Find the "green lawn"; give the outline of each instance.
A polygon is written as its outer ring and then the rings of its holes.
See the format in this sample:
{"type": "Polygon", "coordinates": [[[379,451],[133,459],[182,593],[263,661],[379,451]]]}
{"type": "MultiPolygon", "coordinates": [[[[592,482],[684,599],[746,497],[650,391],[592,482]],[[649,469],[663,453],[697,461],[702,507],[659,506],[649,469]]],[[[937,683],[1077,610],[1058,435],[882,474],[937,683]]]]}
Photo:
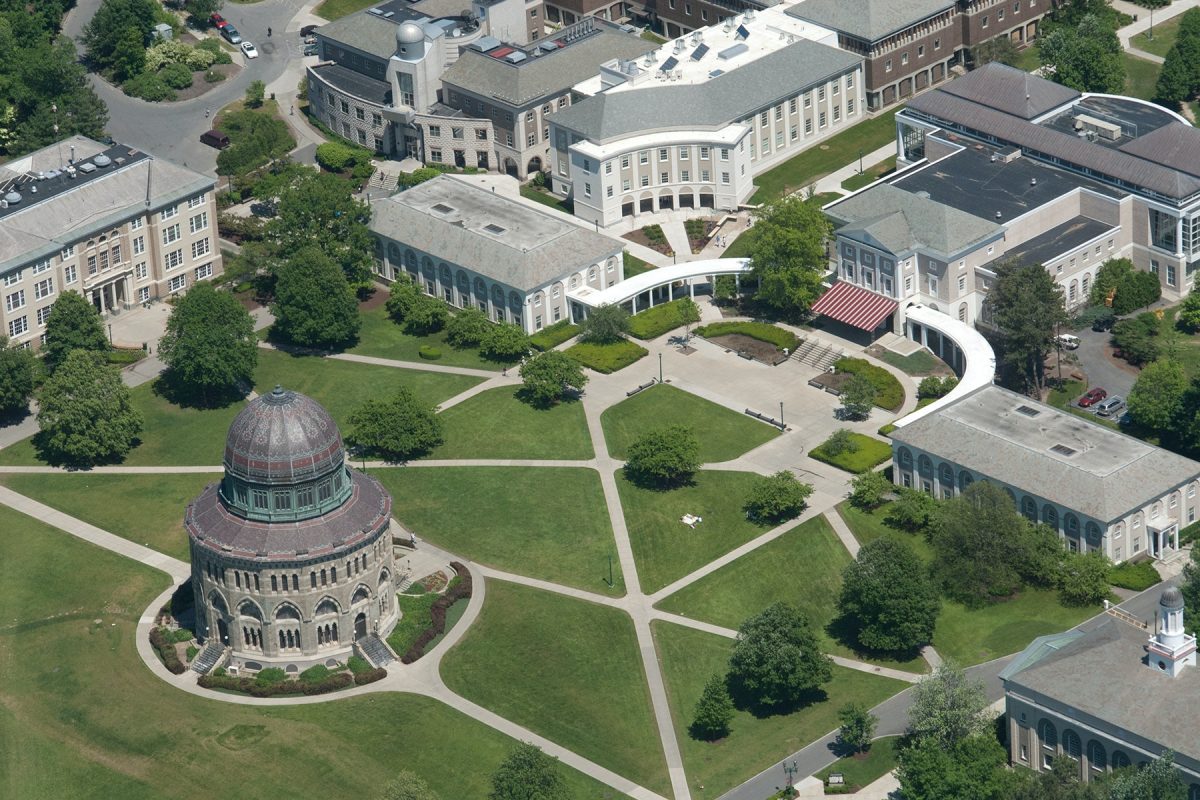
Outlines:
{"type": "Polygon", "coordinates": [[[845,522],[860,545],[864,545],[878,538],[893,538],[908,544],[927,564],[933,561],[933,550],[923,534],[911,533],[891,527],[885,521],[890,504],[885,504],[871,511],[859,510],[847,501],[838,505],[836,510],[845,522]]]}
{"type": "Polygon", "coordinates": [[[732,640],[668,623],[654,622],[653,629],[677,733],[693,798],[715,798],[783,758],[838,727],[837,711],[848,702],[860,702],[872,707],[905,688],[903,682],[835,666],[832,681],[824,687],[825,699],[790,713],[762,716],[739,710],[731,723],[729,737],[714,743],[693,739],[689,731],[694,708],[709,676],[727,671],[732,640]]]}
{"type": "Polygon", "coordinates": [[[488,583],[483,612],[459,644],[446,656],[440,667],[448,688],[656,792],[667,794],[670,787],[632,621],[622,611],[509,583],[494,581],[488,583]]]}
{"type": "Polygon", "coordinates": [[[913,672],[923,672],[926,666],[920,657],[901,662],[866,654],[857,654],[832,638],[826,628],[836,615],[836,602],[841,586],[841,572],[852,559],[823,517],[816,517],[663,600],[657,606],[663,610],[735,629],[746,619],[778,601],[790,602],[808,615],[827,652],[850,657],[855,657],[913,672]]]}
{"type": "Polygon", "coordinates": [[[448,409],[439,415],[444,424],[445,442],[429,455],[436,459],[485,458],[540,459],[588,459],[594,455],[582,404],[578,402],[564,402],[547,409],[539,409],[517,399],[515,388],[508,386],[488,390],[448,409]]]}
{"type": "Polygon", "coordinates": [[[875,740],[867,753],[841,758],[815,775],[825,782],[830,774],[840,773],[849,791],[856,791],[869,785],[897,767],[897,747],[900,737],[892,736],[875,740]]]}
{"type": "Polygon", "coordinates": [[[935,374],[953,374],[946,364],[927,350],[922,349],[906,356],[898,354],[885,349],[878,357],[882,361],[901,370],[907,374],[920,377],[935,374]]]}
{"type": "Polygon", "coordinates": [[[1020,51],[1017,59],[1013,66],[1027,72],[1032,72],[1041,66],[1038,50],[1036,44],[1027,47],[1020,51]]]}
{"type": "Polygon", "coordinates": [[[522,184],[519,190],[521,196],[554,209],[562,213],[569,215],[573,215],[573,203],[557,196],[550,192],[540,191],[528,184],[522,184]]]}
{"type": "Polygon", "coordinates": [[[77,474],[12,474],[0,476],[0,483],[13,490],[116,535],[185,561],[190,560],[187,537],[183,525],[186,506],[199,495],[205,486],[220,479],[220,474],[132,474],[122,475],[81,473],[77,474]]]}
{"type": "Polygon", "coordinates": [[[376,4],[378,0],[324,0],[315,10],[315,14],[327,20],[333,20],[361,10],[376,4]]]}
{"type": "Polygon", "coordinates": [[[866,119],[756,177],[755,184],[759,187],[750,200],[754,204],[767,202],[804,188],[825,175],[858,160],[860,153],[870,153],[895,139],[894,115],[899,108],[895,108],[870,119],[866,119]]]}
{"type": "Polygon", "coordinates": [[[851,177],[842,182],[841,187],[847,191],[856,191],[895,171],[896,167],[897,156],[893,155],[875,164],[866,167],[862,172],[851,177]]]}
{"type": "Polygon", "coordinates": [[[935,631],[933,645],[940,655],[955,659],[960,665],[969,666],[1020,651],[1036,637],[1066,630],[1100,612],[1098,607],[1077,608],[1063,606],[1058,600],[1057,591],[1026,588],[1015,599],[973,610],[953,601],[944,600],[935,631]]]}
{"type": "Polygon", "coordinates": [[[602,412],[601,420],[609,452],[615,458],[624,459],[630,444],[647,430],[678,424],[690,426],[700,441],[700,458],[703,464],[731,460],[780,435],[778,430],[671,385],[659,384],[619,403],[602,412]]]}
{"type": "MultiPolygon", "coordinates": [[[[433,700],[400,693],[384,693],[317,704],[270,708],[243,706],[196,697],[171,686],[145,668],[135,650],[135,625],[151,600],[169,584],[162,573],[109,553],[5,508],[0,508],[0,657],[5,677],[0,694],[0,738],[5,767],[0,772],[0,796],[30,800],[133,800],[186,797],[213,781],[214,763],[229,774],[254,776],[236,787],[239,800],[320,799],[336,796],[373,798],[402,767],[420,773],[442,797],[482,797],[490,788],[490,776],[515,741],[433,700]],[[414,723],[429,734],[413,736],[414,723]]],[[[606,788],[563,766],[577,797],[602,797],[606,788]]]]}
{"type": "Polygon", "coordinates": [[[1163,318],[1159,323],[1159,342],[1164,351],[1173,350],[1171,358],[1182,366],[1190,379],[1200,375],[1200,335],[1186,333],[1176,327],[1176,318],[1178,310],[1178,306],[1165,309],[1163,318]]]}
{"type": "Polygon", "coordinates": [[[1177,38],[1182,15],[1179,15],[1155,24],[1152,30],[1152,38],[1145,32],[1134,35],[1130,39],[1130,46],[1159,56],[1165,57],[1174,44],[1177,38]]]}
{"type": "Polygon", "coordinates": [[[665,491],[639,488],[625,479],[623,471],[617,471],[617,482],[642,589],[651,594],[770,529],[768,525],[760,526],[747,520],[743,507],[750,488],[758,476],[753,473],[703,470],[696,473],[694,484],[665,491]],[[680,519],[686,513],[703,518],[693,529],[683,524],[680,519]]]}
{"type": "Polygon", "coordinates": [[[379,468],[370,471],[393,494],[393,515],[418,536],[452,552],[499,569],[600,592],[625,593],[599,477],[595,470],[579,468],[457,467],[420,468],[379,468]],[[613,558],[614,588],[607,587],[610,554],[613,558]]]}
{"type": "Polygon", "coordinates": [[[891,458],[891,445],[867,435],[851,432],[850,435],[857,446],[853,451],[846,450],[835,455],[827,452],[825,442],[811,449],[808,454],[812,458],[852,473],[861,473],[869,470],[891,458]]]}
{"type": "Polygon", "coordinates": [[[735,238],[731,244],[725,249],[723,257],[730,258],[746,258],[750,256],[751,250],[755,236],[758,232],[753,228],[748,228],[735,238]]]}
{"type": "Polygon", "coordinates": [[[416,336],[405,333],[402,327],[391,320],[383,307],[361,312],[362,326],[358,344],[347,352],[362,355],[428,364],[500,371],[505,365],[482,358],[476,348],[457,349],[446,342],[444,331],[424,336],[416,336]],[[436,347],[441,353],[441,357],[434,361],[427,361],[418,355],[418,349],[425,345],[436,347]]]}
{"type": "Polygon", "coordinates": [[[623,272],[624,280],[643,273],[655,268],[654,265],[626,251],[623,254],[623,272]]]}
{"type": "Polygon", "coordinates": [[[1155,95],[1156,85],[1160,68],[1158,64],[1123,52],[1122,57],[1126,68],[1125,91],[1126,95],[1150,101],[1155,95]]]}

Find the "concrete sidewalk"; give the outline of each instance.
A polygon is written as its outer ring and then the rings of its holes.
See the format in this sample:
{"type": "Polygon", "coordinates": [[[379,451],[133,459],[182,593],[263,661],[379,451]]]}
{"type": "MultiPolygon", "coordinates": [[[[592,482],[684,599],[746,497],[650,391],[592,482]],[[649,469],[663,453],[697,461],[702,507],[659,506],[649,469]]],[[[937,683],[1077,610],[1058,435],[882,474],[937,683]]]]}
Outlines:
{"type": "MultiPolygon", "coordinates": [[[[815,185],[816,193],[836,192],[843,194],[848,193],[841,186],[842,182],[860,173],[858,160],[841,168],[819,179],[815,185]]],[[[862,154],[861,163],[864,170],[896,154],[896,145],[894,141],[868,153],[862,154]]]]}

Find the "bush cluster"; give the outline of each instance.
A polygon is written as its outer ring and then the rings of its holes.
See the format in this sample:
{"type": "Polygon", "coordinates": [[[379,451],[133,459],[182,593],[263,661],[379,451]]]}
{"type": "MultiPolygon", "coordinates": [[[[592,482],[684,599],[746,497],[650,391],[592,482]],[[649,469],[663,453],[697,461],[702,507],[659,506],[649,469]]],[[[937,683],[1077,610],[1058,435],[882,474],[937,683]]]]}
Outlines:
{"type": "Polygon", "coordinates": [[[533,347],[540,351],[550,350],[578,334],[580,327],[566,320],[562,320],[539,331],[529,338],[533,347]]]}
{"type": "Polygon", "coordinates": [[[149,636],[150,643],[168,670],[176,675],[183,674],[187,669],[178,656],[172,637],[165,628],[157,627],[151,629],[149,636]]]}
{"type": "Polygon", "coordinates": [[[214,56],[213,64],[232,64],[232,58],[229,53],[224,50],[216,39],[207,38],[202,40],[195,45],[196,49],[207,51],[214,56]]]}
{"type": "Polygon", "coordinates": [[[1134,591],[1143,591],[1160,582],[1162,579],[1150,560],[1135,562],[1125,562],[1111,567],[1108,574],[1108,582],[1114,586],[1134,591]]]}
{"type": "Polygon", "coordinates": [[[233,214],[219,214],[217,219],[218,229],[221,235],[239,244],[248,241],[262,241],[265,237],[265,222],[257,217],[244,217],[233,214]]]}
{"type": "Polygon", "coordinates": [[[893,411],[899,410],[905,399],[904,389],[900,383],[888,370],[870,363],[864,359],[856,358],[840,358],[834,365],[838,373],[862,376],[868,380],[876,390],[875,403],[879,407],[893,411]]]}
{"type": "Polygon", "coordinates": [[[445,632],[446,616],[448,609],[456,602],[470,597],[472,593],[472,581],[470,573],[462,563],[455,561],[450,564],[457,574],[458,580],[452,582],[446,592],[435,600],[430,610],[432,620],[430,626],[416,638],[401,658],[402,663],[409,664],[414,662],[424,655],[425,649],[433,640],[445,632]]]}
{"type": "Polygon", "coordinates": [[[585,366],[598,372],[609,374],[628,366],[647,355],[649,351],[634,342],[627,340],[620,340],[616,342],[603,344],[588,342],[581,342],[566,350],[566,354],[578,361],[585,366]]]}
{"type": "Polygon", "coordinates": [[[159,74],[154,72],[143,72],[120,85],[125,94],[151,102],[167,101],[176,99],[176,92],[170,88],[159,74]]]}
{"type": "Polygon", "coordinates": [[[647,340],[656,338],[682,325],[687,321],[686,316],[691,312],[691,321],[698,321],[694,302],[688,298],[681,298],[654,307],[629,317],[629,333],[638,339],[647,340]]]}
{"type": "Polygon", "coordinates": [[[662,230],[660,225],[655,224],[642,227],[641,231],[652,244],[666,244],[667,240],[665,234],[662,230]]]}
{"type": "Polygon", "coordinates": [[[437,360],[441,358],[441,352],[438,348],[428,345],[421,345],[418,349],[418,354],[420,358],[427,360],[437,360]]]}
{"type": "Polygon", "coordinates": [[[246,109],[223,114],[220,123],[220,129],[230,137],[231,146],[221,151],[217,157],[217,172],[222,175],[240,175],[262,166],[271,160],[285,155],[295,147],[295,142],[285,122],[268,113],[246,109]]]}
{"type": "Polygon", "coordinates": [[[918,398],[923,399],[929,398],[934,399],[943,397],[955,388],[958,383],[958,378],[951,376],[940,378],[936,376],[929,376],[922,379],[918,387],[918,398]]]}
{"type": "Polygon", "coordinates": [[[318,695],[347,688],[354,684],[355,678],[351,673],[342,671],[330,674],[326,677],[318,681],[309,682],[297,680],[268,681],[260,682],[259,677],[234,677],[226,675],[205,675],[200,677],[198,683],[202,688],[227,690],[241,692],[256,697],[271,697],[283,695],[318,695]]]}
{"type": "Polygon", "coordinates": [[[779,348],[794,351],[799,341],[797,336],[792,332],[768,323],[758,322],[716,322],[695,329],[696,334],[709,338],[725,335],[739,334],[774,345],[779,348]]]}
{"type": "MultiPolygon", "coordinates": [[[[846,447],[839,442],[835,442],[833,437],[809,451],[809,456],[815,459],[853,473],[863,473],[891,458],[891,446],[860,433],[847,432],[851,447],[846,447]],[[828,449],[832,441],[835,452],[831,453],[828,449]]],[[[833,436],[839,436],[841,430],[833,436]]]]}
{"type": "Polygon", "coordinates": [[[355,686],[361,686],[376,682],[387,676],[387,670],[383,668],[371,668],[364,671],[352,672],[353,678],[355,686]]]}

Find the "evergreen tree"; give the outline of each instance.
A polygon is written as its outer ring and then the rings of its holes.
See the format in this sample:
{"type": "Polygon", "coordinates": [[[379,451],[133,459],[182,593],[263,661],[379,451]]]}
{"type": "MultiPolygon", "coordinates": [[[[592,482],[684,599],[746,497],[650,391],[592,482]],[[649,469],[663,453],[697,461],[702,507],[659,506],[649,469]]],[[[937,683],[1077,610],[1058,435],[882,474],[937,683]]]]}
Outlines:
{"type": "Polygon", "coordinates": [[[734,715],[734,706],[729,694],[724,676],[715,673],[707,680],[702,694],[694,710],[691,732],[695,738],[706,740],[717,740],[729,734],[729,725],[734,715]]]}
{"type": "Polygon", "coordinates": [[[985,300],[995,324],[1002,333],[1002,360],[1020,376],[1026,390],[1039,394],[1044,386],[1044,362],[1053,349],[1058,326],[1067,320],[1062,291],[1045,268],[1039,265],[1025,265],[1012,260],[996,265],[997,281],[985,300]]]}

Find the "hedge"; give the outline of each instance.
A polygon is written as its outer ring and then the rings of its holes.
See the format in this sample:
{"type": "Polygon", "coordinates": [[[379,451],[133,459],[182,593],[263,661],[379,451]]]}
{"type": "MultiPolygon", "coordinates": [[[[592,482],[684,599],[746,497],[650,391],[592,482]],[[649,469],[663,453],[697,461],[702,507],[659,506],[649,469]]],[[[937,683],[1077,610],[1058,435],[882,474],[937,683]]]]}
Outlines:
{"type": "Polygon", "coordinates": [[[387,670],[383,668],[374,668],[365,671],[353,672],[353,678],[355,686],[361,686],[376,682],[387,676],[387,670]]]}
{"type": "Polygon", "coordinates": [[[686,298],[681,298],[654,307],[638,313],[629,318],[629,333],[638,339],[647,340],[656,338],[684,324],[682,317],[682,307],[685,302],[692,302],[686,298]]]}
{"type": "Polygon", "coordinates": [[[431,625],[417,637],[401,658],[402,663],[409,664],[414,662],[424,655],[425,649],[432,641],[445,632],[446,614],[449,608],[457,601],[469,598],[472,593],[472,581],[469,571],[462,563],[455,561],[450,564],[457,574],[458,580],[452,582],[446,592],[435,600],[431,608],[431,625]]]}
{"type": "Polygon", "coordinates": [[[864,376],[876,390],[875,405],[891,411],[898,411],[903,404],[905,397],[904,387],[888,370],[870,363],[864,359],[856,358],[841,358],[833,364],[837,372],[864,376]]]}
{"type": "Polygon", "coordinates": [[[347,688],[355,683],[355,677],[347,670],[330,674],[322,680],[310,683],[297,680],[288,680],[270,683],[259,683],[255,677],[248,676],[236,677],[225,675],[202,675],[197,682],[202,688],[227,690],[248,694],[254,697],[270,697],[282,695],[319,695],[347,688]]]}
{"type": "Polygon", "coordinates": [[[729,321],[712,323],[695,329],[695,333],[706,338],[734,334],[739,334],[774,345],[778,348],[794,351],[799,342],[798,337],[792,332],[768,323],[740,321],[729,321]]]}
{"type": "Polygon", "coordinates": [[[418,350],[419,357],[426,360],[437,360],[441,358],[441,354],[440,349],[427,345],[421,345],[418,350]]]}
{"type": "Polygon", "coordinates": [[[180,660],[171,637],[166,629],[159,627],[153,627],[149,635],[149,641],[169,671],[176,675],[183,674],[187,668],[180,660]]]}
{"type": "Polygon", "coordinates": [[[840,452],[837,456],[829,455],[824,449],[826,442],[809,451],[809,456],[817,460],[856,474],[868,471],[891,458],[892,449],[890,445],[860,433],[848,432],[857,445],[857,450],[840,452]]]}
{"type": "Polygon", "coordinates": [[[579,326],[565,319],[539,331],[530,337],[530,344],[539,351],[548,351],[577,335],[579,331],[579,326]]]}
{"type": "Polygon", "coordinates": [[[1108,578],[1110,585],[1135,591],[1143,591],[1153,586],[1163,580],[1149,559],[1136,562],[1125,562],[1114,566],[1110,569],[1108,578]]]}
{"type": "Polygon", "coordinates": [[[1195,522],[1181,529],[1179,533],[1179,541],[1181,546],[1192,543],[1200,538],[1200,522],[1195,522]]]}
{"type": "Polygon", "coordinates": [[[601,373],[609,374],[624,368],[648,355],[648,351],[634,342],[624,339],[616,342],[608,343],[581,342],[564,351],[585,366],[601,373]]]}

